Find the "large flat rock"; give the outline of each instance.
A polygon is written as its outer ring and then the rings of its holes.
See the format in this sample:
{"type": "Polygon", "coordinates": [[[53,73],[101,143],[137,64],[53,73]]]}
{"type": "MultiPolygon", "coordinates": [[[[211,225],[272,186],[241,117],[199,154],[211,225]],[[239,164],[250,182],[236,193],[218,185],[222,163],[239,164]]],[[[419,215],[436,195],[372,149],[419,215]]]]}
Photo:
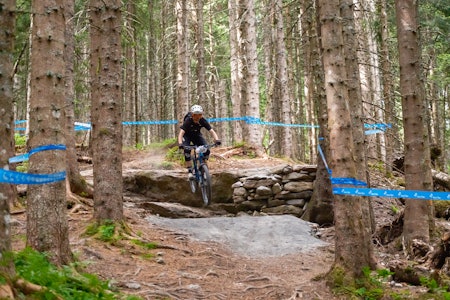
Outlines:
{"type": "Polygon", "coordinates": [[[255,216],[221,217],[172,219],[155,216],[151,216],[147,218],[150,223],[173,230],[187,234],[194,240],[205,241],[211,241],[223,244],[239,255],[254,257],[282,256],[287,254],[304,253],[330,244],[321,240],[314,236],[312,227],[313,223],[307,222],[290,215],[283,215],[279,216],[255,216]]]}

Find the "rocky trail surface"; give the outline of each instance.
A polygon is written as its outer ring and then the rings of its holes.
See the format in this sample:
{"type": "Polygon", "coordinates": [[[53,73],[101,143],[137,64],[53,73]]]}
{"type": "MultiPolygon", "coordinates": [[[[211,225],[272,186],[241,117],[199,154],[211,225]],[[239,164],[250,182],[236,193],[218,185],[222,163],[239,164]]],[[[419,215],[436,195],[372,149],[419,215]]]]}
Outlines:
{"type": "MultiPolygon", "coordinates": [[[[176,210],[185,212],[178,219],[159,216],[139,203],[145,202],[144,196],[130,193],[125,195],[124,210],[127,224],[131,231],[130,237],[110,244],[85,236],[84,231],[91,221],[93,212],[89,205],[79,206],[69,212],[70,236],[72,250],[80,261],[87,262],[84,271],[97,274],[121,291],[149,299],[347,299],[333,294],[320,279],[329,269],[334,260],[333,227],[323,228],[290,215],[270,216],[257,214],[232,216],[206,208],[182,206],[175,201],[169,204],[176,210]],[[155,245],[154,249],[148,249],[135,243],[132,237],[155,245]]],[[[160,150],[124,151],[124,175],[144,170],[158,172],[172,172],[185,176],[185,169],[176,164],[169,165],[164,160],[165,152],[160,150]]],[[[223,170],[240,170],[273,167],[287,162],[282,160],[265,158],[250,158],[243,156],[227,156],[227,152],[233,149],[215,149],[209,163],[210,169],[216,172],[223,170]]],[[[13,230],[16,237],[25,234],[26,215],[16,213],[13,230]]],[[[377,208],[378,216],[389,215],[391,203],[384,203],[377,208]]],[[[90,164],[83,168],[83,174],[89,182],[92,173],[90,164]]],[[[15,250],[23,247],[23,239],[14,239],[15,250]]],[[[191,193],[186,181],[186,193],[191,193]]]]}

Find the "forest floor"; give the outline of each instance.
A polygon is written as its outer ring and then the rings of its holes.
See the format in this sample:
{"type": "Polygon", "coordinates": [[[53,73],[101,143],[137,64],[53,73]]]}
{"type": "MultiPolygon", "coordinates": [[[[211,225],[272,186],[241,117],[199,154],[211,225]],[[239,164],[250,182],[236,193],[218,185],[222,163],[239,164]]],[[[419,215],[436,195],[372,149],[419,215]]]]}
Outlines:
{"type": "MultiPolygon", "coordinates": [[[[333,227],[319,228],[320,238],[324,245],[304,249],[295,253],[275,253],[246,256],[221,241],[198,240],[180,228],[156,225],[148,220],[149,213],[135,205],[133,198],[126,197],[124,204],[126,222],[134,238],[125,238],[113,243],[106,243],[85,235],[86,228],[91,223],[93,214],[92,207],[83,206],[69,213],[70,239],[71,247],[78,261],[84,262],[84,272],[96,274],[102,279],[107,280],[121,292],[139,296],[145,299],[330,299],[349,299],[349,294],[338,296],[329,289],[322,278],[330,268],[334,260],[333,227]],[[135,241],[138,240],[154,244],[156,249],[147,249],[135,241]]],[[[221,151],[228,151],[216,147],[209,163],[210,169],[215,170],[237,168],[269,167],[289,163],[285,160],[270,158],[252,158],[245,156],[234,156],[224,159],[213,158],[221,151]]],[[[151,150],[145,151],[124,151],[124,171],[129,167],[139,166],[142,170],[156,169],[163,163],[165,152],[151,150]]],[[[12,214],[15,220],[12,237],[24,236],[26,228],[26,217],[24,213],[12,214]]],[[[379,215],[392,216],[392,203],[385,203],[376,210],[379,215]]],[[[244,224],[235,228],[235,235],[243,231],[254,232],[255,228],[249,228],[244,224]]],[[[16,251],[23,247],[23,239],[13,237],[13,246],[16,251]]],[[[381,262],[384,256],[383,249],[377,249],[376,254],[381,262]]],[[[263,242],[269,247],[275,240],[269,238],[263,242]]],[[[419,288],[402,287],[416,293],[419,288]]],[[[183,167],[175,165],[175,169],[183,167]]],[[[185,191],[189,192],[188,184],[185,191]]]]}

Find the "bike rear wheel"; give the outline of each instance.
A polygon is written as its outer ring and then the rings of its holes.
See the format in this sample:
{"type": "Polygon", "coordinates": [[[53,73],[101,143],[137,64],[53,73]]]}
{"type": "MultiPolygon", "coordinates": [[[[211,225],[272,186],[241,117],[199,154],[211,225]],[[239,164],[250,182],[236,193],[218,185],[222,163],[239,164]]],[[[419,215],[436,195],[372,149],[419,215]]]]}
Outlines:
{"type": "Polygon", "coordinates": [[[211,203],[212,195],[211,177],[207,165],[202,165],[200,168],[200,173],[202,178],[200,186],[201,186],[202,197],[203,201],[203,207],[207,206],[211,203]]]}

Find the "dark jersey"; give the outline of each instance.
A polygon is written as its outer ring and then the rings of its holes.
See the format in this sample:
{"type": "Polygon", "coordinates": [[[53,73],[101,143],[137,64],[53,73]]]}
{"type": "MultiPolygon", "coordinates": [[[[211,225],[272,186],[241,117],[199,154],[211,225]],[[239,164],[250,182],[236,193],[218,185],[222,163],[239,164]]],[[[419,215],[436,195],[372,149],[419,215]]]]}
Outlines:
{"type": "Polygon", "coordinates": [[[199,123],[195,123],[192,118],[191,116],[184,121],[184,123],[179,127],[185,131],[185,135],[192,136],[200,136],[201,134],[201,128],[205,128],[208,132],[212,128],[208,121],[204,118],[202,117],[199,121],[199,123]]]}

